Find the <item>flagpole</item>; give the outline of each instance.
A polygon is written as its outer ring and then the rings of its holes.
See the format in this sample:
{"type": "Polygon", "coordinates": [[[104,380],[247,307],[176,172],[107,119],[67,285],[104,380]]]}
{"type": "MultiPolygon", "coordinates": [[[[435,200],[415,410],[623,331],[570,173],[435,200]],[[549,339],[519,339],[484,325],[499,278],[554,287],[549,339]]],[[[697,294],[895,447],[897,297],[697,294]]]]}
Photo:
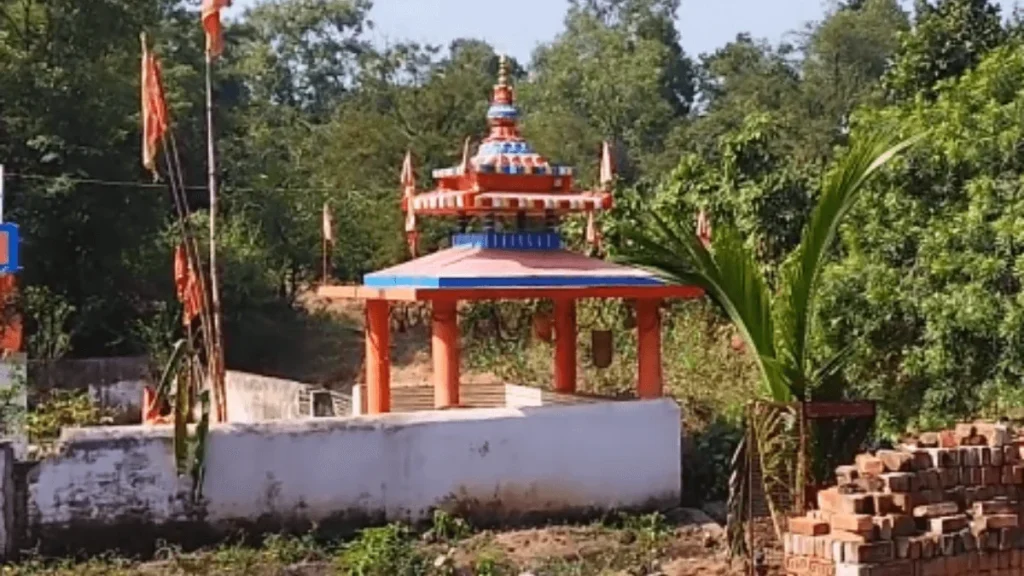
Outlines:
{"type": "Polygon", "coordinates": [[[206,106],[209,203],[209,249],[212,314],[213,318],[215,356],[210,364],[211,374],[211,385],[213,389],[218,421],[224,421],[225,416],[224,411],[221,384],[221,379],[223,372],[223,337],[221,327],[221,307],[217,267],[216,248],[217,194],[217,171],[214,138],[212,81],[212,57],[207,49],[205,62],[206,106]]]}

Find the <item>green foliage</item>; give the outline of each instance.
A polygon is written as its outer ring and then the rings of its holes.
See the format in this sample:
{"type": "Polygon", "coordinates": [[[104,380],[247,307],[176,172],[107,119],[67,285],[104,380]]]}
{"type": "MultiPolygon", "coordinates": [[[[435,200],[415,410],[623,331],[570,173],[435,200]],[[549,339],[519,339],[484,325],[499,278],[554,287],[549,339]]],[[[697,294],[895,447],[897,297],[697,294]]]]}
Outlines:
{"type": "Polygon", "coordinates": [[[58,439],[63,427],[85,427],[103,424],[111,415],[95,403],[86,391],[52,390],[36,402],[35,406],[26,416],[26,431],[31,443],[39,445],[48,445],[58,439]]]}
{"type": "Polygon", "coordinates": [[[956,78],[975,67],[988,52],[1005,42],[1008,36],[1000,21],[1000,7],[989,0],[939,0],[934,4],[926,0],[915,0],[916,19],[914,28],[901,34],[901,41],[891,68],[886,74],[885,85],[891,97],[897,99],[913,99],[919,96],[932,97],[934,88],[942,80],[956,78]]]}
{"type": "Polygon", "coordinates": [[[724,224],[715,231],[713,252],[704,247],[688,222],[670,223],[651,212],[644,227],[636,226],[626,236],[635,244],[625,252],[625,261],[652,269],[667,279],[684,284],[700,286],[721,307],[736,326],[753,352],[759,367],[767,397],[780,402],[806,397],[815,387],[834,375],[840,356],[812,369],[809,345],[818,279],[842,217],[850,210],[864,184],[881,166],[914,141],[909,140],[891,147],[888,137],[870,136],[857,144],[825,180],[822,193],[799,245],[782,269],[780,285],[774,297],[751,252],[743,247],[734,228],[724,224]]]}
{"type": "Polygon", "coordinates": [[[683,466],[684,497],[692,500],[689,504],[698,504],[704,502],[725,501],[728,495],[729,477],[732,472],[732,457],[743,436],[742,430],[738,423],[720,419],[712,422],[703,429],[696,432],[691,439],[692,445],[687,453],[690,457],[685,459],[683,466]]]}
{"type": "Polygon", "coordinates": [[[346,545],[336,560],[335,568],[353,576],[415,576],[426,573],[428,564],[426,557],[415,547],[415,541],[407,528],[396,523],[383,527],[362,530],[358,539],[346,545]]]}
{"type": "Polygon", "coordinates": [[[429,538],[444,542],[457,541],[468,537],[472,532],[472,527],[463,519],[453,515],[440,509],[436,509],[433,513],[432,518],[432,526],[427,534],[429,538]]]}
{"type": "Polygon", "coordinates": [[[1017,145],[1022,136],[1019,119],[1022,100],[1018,87],[1024,80],[1024,58],[1017,44],[997,49],[963,78],[938,85],[934,101],[921,100],[862,113],[854,132],[881,122],[896,123],[905,134],[928,128],[931,136],[908,157],[868,188],[866,200],[852,214],[842,233],[844,255],[824,276],[822,317],[828,319],[824,336],[830,351],[857,341],[849,375],[861,394],[879,399],[885,411],[884,428],[896,434],[906,425],[931,428],[971,415],[1001,415],[1019,405],[1019,381],[1024,369],[1019,352],[1021,341],[1019,217],[1021,161],[1017,145]]]}

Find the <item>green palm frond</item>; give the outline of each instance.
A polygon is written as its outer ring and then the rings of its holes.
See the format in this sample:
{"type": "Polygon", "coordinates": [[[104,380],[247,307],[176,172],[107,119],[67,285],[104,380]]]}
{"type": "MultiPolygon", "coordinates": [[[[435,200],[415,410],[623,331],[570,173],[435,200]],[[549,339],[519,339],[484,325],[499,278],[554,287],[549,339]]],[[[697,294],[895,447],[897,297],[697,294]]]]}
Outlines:
{"type": "Polygon", "coordinates": [[[707,250],[688,225],[672,226],[652,212],[636,225],[624,228],[623,235],[634,247],[620,259],[628,264],[650,270],[669,281],[698,286],[705,290],[708,296],[724,310],[753,351],[761,369],[762,379],[770,396],[779,401],[789,400],[789,389],[776,366],[764,362],[776,357],[770,290],[752,255],[744,247],[738,233],[729,226],[721,226],[716,233],[714,255],[707,250]]]}
{"type": "Polygon", "coordinates": [[[888,162],[920,139],[921,135],[893,144],[895,138],[884,134],[876,134],[856,142],[837,167],[825,180],[821,196],[813,212],[796,251],[783,270],[780,309],[776,317],[783,325],[779,333],[780,360],[800,379],[794,382],[793,394],[802,398],[809,382],[805,376],[810,372],[809,339],[814,308],[814,296],[822,269],[843,218],[854,205],[868,180],[888,162]]]}

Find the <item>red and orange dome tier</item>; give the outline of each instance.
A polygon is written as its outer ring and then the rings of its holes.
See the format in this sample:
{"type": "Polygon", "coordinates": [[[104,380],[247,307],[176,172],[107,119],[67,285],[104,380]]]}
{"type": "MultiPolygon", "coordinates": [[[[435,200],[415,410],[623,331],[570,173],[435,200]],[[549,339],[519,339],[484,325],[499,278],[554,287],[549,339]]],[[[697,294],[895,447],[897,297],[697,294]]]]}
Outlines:
{"type": "Polygon", "coordinates": [[[416,192],[411,159],[408,155],[402,173],[403,198],[402,207],[413,224],[417,215],[463,216],[486,215],[560,215],[608,210],[612,207],[611,182],[611,165],[607,144],[602,161],[602,190],[583,191],[574,189],[574,168],[551,163],[541,155],[521,136],[518,125],[519,115],[509,77],[507,60],[502,56],[499,77],[487,115],[490,132],[480,144],[474,156],[470,157],[468,140],[460,165],[433,171],[436,187],[433,191],[416,192]]]}

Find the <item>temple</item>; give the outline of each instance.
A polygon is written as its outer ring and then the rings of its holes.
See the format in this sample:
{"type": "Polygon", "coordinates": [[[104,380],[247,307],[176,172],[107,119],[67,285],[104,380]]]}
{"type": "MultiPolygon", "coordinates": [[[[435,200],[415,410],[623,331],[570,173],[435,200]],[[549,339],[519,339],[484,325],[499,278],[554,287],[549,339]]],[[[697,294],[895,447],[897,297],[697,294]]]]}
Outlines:
{"type": "Polygon", "coordinates": [[[666,283],[649,272],[612,263],[567,250],[558,228],[563,217],[575,214],[587,216],[587,240],[598,243],[594,214],[612,209],[612,163],[608,144],[603,147],[599,188],[591,190],[575,189],[573,168],[550,163],[527,143],[518,131],[519,114],[504,57],[487,116],[490,131],[471,158],[468,139],[459,166],[434,171],[435,190],[417,191],[411,156],[407,154],[401,174],[402,209],[406,215],[406,235],[414,257],[418,250],[417,217],[433,217],[454,219],[451,247],[365,276],[363,286],[323,285],[317,293],[326,299],[360,299],[365,301],[367,411],[371,414],[387,413],[391,410],[390,361],[390,306],[395,301],[428,301],[432,307],[432,341],[434,404],[436,409],[460,407],[460,351],[457,312],[460,302],[506,299],[545,299],[553,302],[555,331],[553,387],[556,392],[575,393],[577,386],[577,300],[591,298],[619,298],[634,301],[638,344],[637,396],[644,399],[661,397],[663,391],[660,310],[665,299],[696,298],[703,294],[699,288],[666,283]]]}

